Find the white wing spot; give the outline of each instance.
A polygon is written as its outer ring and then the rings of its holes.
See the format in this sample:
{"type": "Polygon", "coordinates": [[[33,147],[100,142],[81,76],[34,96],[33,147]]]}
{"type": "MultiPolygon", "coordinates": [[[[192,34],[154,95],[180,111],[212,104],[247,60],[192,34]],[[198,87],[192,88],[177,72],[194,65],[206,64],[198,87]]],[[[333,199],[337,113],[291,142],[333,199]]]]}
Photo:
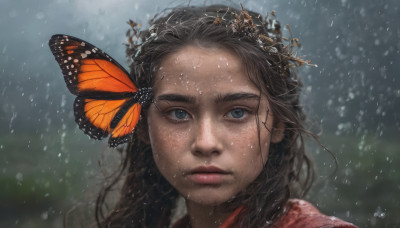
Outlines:
{"type": "Polygon", "coordinates": [[[81,53],[82,60],[83,58],[84,60],[87,56],[87,54],[85,53],[81,53]]]}
{"type": "Polygon", "coordinates": [[[85,46],[85,42],[83,42],[82,41],[81,46],[85,46]]]}
{"type": "Polygon", "coordinates": [[[73,59],[69,56],[68,59],[69,60],[73,59]]]}
{"type": "Polygon", "coordinates": [[[73,63],[78,63],[80,61],[77,59],[72,60],[75,62],[73,63]]]}

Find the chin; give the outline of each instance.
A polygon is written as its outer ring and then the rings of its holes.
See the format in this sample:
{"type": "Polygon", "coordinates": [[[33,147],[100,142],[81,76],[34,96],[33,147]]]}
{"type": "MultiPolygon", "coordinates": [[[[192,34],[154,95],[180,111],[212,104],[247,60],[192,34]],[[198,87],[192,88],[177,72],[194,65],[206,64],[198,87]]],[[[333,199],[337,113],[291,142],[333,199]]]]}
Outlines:
{"type": "Polygon", "coordinates": [[[229,194],[222,192],[218,194],[213,193],[210,191],[208,191],[201,194],[195,193],[190,195],[186,195],[185,199],[194,203],[206,206],[217,206],[222,204],[232,199],[234,197],[230,197],[229,194]]]}

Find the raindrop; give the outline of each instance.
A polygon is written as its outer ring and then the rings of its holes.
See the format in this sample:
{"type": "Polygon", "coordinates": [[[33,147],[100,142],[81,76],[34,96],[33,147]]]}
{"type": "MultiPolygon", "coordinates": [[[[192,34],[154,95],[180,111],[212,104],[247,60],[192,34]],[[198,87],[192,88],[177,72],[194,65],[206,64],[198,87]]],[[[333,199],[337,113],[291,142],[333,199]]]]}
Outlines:
{"type": "Polygon", "coordinates": [[[374,217],[381,218],[381,219],[385,218],[386,215],[385,212],[384,213],[379,205],[377,209],[374,213],[374,217]]]}
{"type": "Polygon", "coordinates": [[[16,175],[16,179],[18,182],[22,182],[23,180],[23,174],[20,172],[19,171],[16,175]]]}
{"type": "Polygon", "coordinates": [[[36,15],[36,19],[41,20],[45,18],[45,14],[42,12],[38,12],[36,15]]]}
{"type": "Polygon", "coordinates": [[[66,96],[64,93],[61,98],[61,107],[64,107],[66,103],[66,96]]]}
{"type": "Polygon", "coordinates": [[[46,211],[45,213],[44,211],[41,215],[41,219],[46,220],[48,219],[48,212],[46,211]]]}

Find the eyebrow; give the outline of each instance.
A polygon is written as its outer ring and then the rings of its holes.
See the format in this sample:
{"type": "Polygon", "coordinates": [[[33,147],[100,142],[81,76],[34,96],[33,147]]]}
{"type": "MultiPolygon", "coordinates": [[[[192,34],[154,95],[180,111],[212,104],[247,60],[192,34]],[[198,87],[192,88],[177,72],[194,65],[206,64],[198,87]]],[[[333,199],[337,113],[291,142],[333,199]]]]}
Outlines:
{"type": "MultiPolygon", "coordinates": [[[[218,96],[215,101],[216,104],[230,102],[240,100],[260,100],[260,96],[253,93],[241,92],[239,93],[230,93],[222,95],[218,95],[218,96]]],[[[159,101],[181,102],[186,103],[191,103],[191,104],[195,103],[196,99],[194,96],[190,96],[177,94],[164,94],[157,97],[156,100],[159,101]]]]}
{"type": "Polygon", "coordinates": [[[159,96],[155,99],[158,101],[167,101],[176,102],[191,103],[195,103],[195,97],[183,95],[177,94],[164,94],[159,96]]]}
{"type": "Polygon", "coordinates": [[[239,93],[230,93],[222,95],[219,95],[216,100],[216,103],[222,103],[235,101],[240,100],[260,100],[261,97],[258,95],[253,93],[241,92],[239,93]]]}

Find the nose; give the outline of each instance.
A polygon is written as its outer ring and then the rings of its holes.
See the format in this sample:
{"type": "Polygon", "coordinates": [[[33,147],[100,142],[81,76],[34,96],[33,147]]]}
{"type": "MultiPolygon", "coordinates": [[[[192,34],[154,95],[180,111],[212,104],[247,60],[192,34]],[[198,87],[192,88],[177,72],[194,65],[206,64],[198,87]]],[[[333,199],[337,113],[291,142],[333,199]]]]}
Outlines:
{"type": "Polygon", "coordinates": [[[191,148],[192,152],[195,156],[204,157],[215,155],[219,155],[223,150],[223,146],[222,139],[220,133],[220,129],[216,121],[209,117],[206,117],[199,120],[196,125],[194,133],[194,138],[193,143],[191,148]]]}

